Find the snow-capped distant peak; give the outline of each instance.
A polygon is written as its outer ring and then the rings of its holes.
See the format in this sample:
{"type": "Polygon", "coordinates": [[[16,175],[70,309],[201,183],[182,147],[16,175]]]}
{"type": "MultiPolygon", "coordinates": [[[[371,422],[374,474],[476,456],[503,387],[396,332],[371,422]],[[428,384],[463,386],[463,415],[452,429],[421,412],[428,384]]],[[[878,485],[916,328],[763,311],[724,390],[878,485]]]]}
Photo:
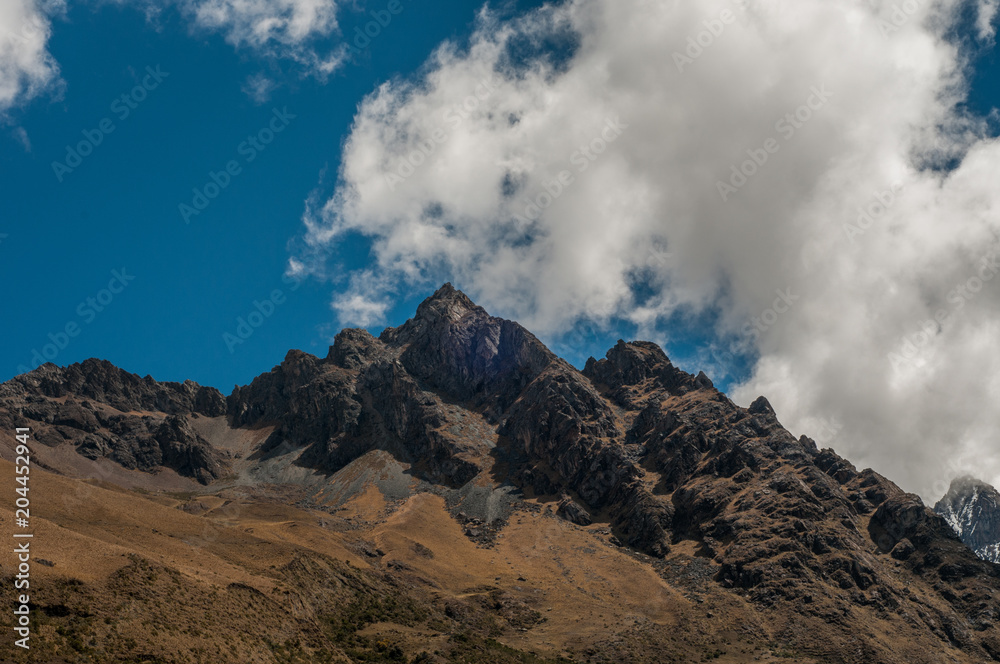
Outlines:
{"type": "Polygon", "coordinates": [[[1000,564],[1000,493],[992,486],[974,478],[966,476],[953,481],[948,492],[934,507],[935,511],[944,518],[958,535],[979,557],[1000,564]]]}

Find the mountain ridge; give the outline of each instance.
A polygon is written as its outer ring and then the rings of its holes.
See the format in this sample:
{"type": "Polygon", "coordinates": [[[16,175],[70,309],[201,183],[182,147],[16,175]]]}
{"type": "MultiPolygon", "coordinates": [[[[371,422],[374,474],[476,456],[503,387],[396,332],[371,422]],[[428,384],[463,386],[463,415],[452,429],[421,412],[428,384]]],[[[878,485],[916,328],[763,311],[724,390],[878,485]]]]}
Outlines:
{"type": "Polygon", "coordinates": [[[884,477],[784,429],[764,396],[744,410],[715,388],[705,374],[691,375],[674,366],[661,348],[649,342],[619,342],[600,359],[590,358],[581,372],[559,358],[519,324],[492,316],[448,283],[421,304],[412,319],[375,337],[364,330],[341,330],[324,358],[292,350],[279,365],[228,395],[190,383],[155,383],[93,360],[62,369],[48,365],[0,386],[0,425],[31,422],[45,464],[70,476],[80,476],[79,456],[101,466],[112,483],[155,491],[175,490],[224,496],[236,492],[333,515],[375,498],[402,511],[428,495],[440,498],[444,513],[479,550],[496,550],[524,515],[548,515],[647,565],[666,585],[732,604],[761,622],[761,632],[821,661],[938,661],[927,654],[937,651],[968,661],[1000,661],[1000,639],[991,628],[999,614],[1000,567],[976,558],[943,519],[884,477]],[[893,631],[906,635],[906,644],[885,641],[893,631]]]}

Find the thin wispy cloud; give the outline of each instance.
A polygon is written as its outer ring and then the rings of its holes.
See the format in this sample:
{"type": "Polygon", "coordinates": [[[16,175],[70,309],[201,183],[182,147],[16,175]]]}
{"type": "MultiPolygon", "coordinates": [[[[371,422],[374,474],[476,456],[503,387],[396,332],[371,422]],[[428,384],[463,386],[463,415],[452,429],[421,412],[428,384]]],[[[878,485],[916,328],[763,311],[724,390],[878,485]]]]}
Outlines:
{"type": "Polygon", "coordinates": [[[263,104],[269,101],[272,93],[276,89],[277,85],[272,79],[261,73],[246,78],[242,88],[243,92],[257,104],[263,104]]]}
{"type": "Polygon", "coordinates": [[[26,152],[30,153],[32,150],[31,142],[26,130],[22,127],[18,126],[13,129],[12,132],[15,138],[22,146],[26,152]]]}
{"type": "MultiPolygon", "coordinates": [[[[344,62],[347,47],[339,41],[337,15],[341,4],[335,0],[94,0],[81,6],[95,8],[106,3],[141,11],[151,24],[159,21],[164,11],[178,10],[187,18],[192,29],[219,34],[236,49],[253,52],[261,57],[293,62],[305,73],[323,78],[337,70],[344,62]]],[[[33,99],[44,93],[61,89],[60,66],[47,48],[54,28],[53,19],[64,15],[68,9],[65,0],[7,0],[0,4],[0,113],[33,99]]],[[[267,78],[262,76],[246,81],[245,90],[255,100],[265,99],[272,88],[267,78]]]]}
{"type": "Polygon", "coordinates": [[[48,42],[52,32],[51,19],[65,12],[66,6],[63,0],[40,2],[33,0],[7,0],[0,4],[0,116],[14,106],[32,99],[46,91],[50,91],[59,84],[59,66],[48,50],[48,42]]]}
{"type": "Polygon", "coordinates": [[[316,44],[314,40],[335,34],[338,28],[337,15],[340,3],[336,0],[179,0],[183,11],[198,28],[221,32],[228,43],[239,48],[249,48],[275,56],[294,60],[304,65],[312,72],[325,75],[333,72],[343,62],[343,49],[324,49],[316,44]]]}

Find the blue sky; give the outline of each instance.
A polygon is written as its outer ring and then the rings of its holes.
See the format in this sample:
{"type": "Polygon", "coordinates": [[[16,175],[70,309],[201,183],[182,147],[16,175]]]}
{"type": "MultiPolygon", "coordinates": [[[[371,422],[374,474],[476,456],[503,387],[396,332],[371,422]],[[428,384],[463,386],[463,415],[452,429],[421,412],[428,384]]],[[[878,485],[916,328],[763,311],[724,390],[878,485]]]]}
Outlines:
{"type": "MultiPolygon", "coordinates": [[[[360,101],[386,79],[413,76],[442,40],[467,41],[480,4],[445,0],[431,6],[410,2],[356,59],[322,81],[292,64],[249,49],[234,49],[221,35],[192,29],[178,11],[167,9],[152,21],[132,7],[73,5],[65,16],[54,20],[49,50],[61,67],[62,92],[41,97],[10,112],[0,154],[0,178],[8,195],[2,245],[10,311],[19,312],[17,325],[9,326],[0,380],[5,380],[45,359],[63,365],[97,356],[133,372],[163,380],[192,380],[228,391],[277,364],[291,347],[323,356],[339,326],[328,305],[337,285],[315,279],[290,280],[285,275],[290,243],[303,234],[301,218],[307,197],[328,195],[335,185],[341,147],[360,101]],[[196,188],[202,189],[233,160],[240,170],[205,209],[192,213],[196,188]],[[241,343],[234,341],[241,321],[267,305],[276,288],[282,290],[273,313],[241,343]],[[261,150],[246,140],[268,126],[276,110],[295,117],[261,150]],[[86,304],[113,281],[115,269],[132,279],[108,304],[86,304]],[[254,100],[246,90],[248,81],[261,75],[275,84],[267,101],[254,100]],[[97,143],[75,168],[67,149],[83,141],[97,143]],[[132,92],[146,80],[148,90],[132,92]]],[[[545,340],[579,367],[591,355],[601,356],[619,337],[632,338],[637,327],[621,319],[598,325],[584,322],[565,334],[549,334],[545,340]]],[[[369,262],[370,241],[354,233],[335,248],[333,261],[345,275],[369,262]]],[[[402,324],[432,287],[404,291],[384,322],[402,324]]],[[[361,9],[340,13],[340,34],[352,38],[372,18],[361,9]]],[[[543,3],[523,0],[499,7],[501,16],[512,16],[543,3]]],[[[676,343],[682,358],[695,352],[696,338],[676,343]]],[[[376,2],[367,11],[384,9],[376,2]]]]}
{"type": "Polygon", "coordinates": [[[447,279],[496,314],[517,319],[578,367],[624,337],[656,340],[682,368],[705,371],[740,404],[765,393],[793,433],[807,433],[927,496],[943,493],[944,480],[970,470],[1000,483],[1000,458],[995,455],[1000,389],[1000,290],[984,287],[955,294],[1000,252],[999,60],[995,51],[998,0],[937,0],[901,13],[892,0],[715,0],[651,3],[646,0],[568,0],[553,5],[509,0],[478,19],[483,5],[449,0],[308,0],[9,0],[0,5],[0,47],[0,81],[0,254],[7,299],[1,381],[46,355],[60,366],[95,356],[160,380],[192,380],[228,391],[276,365],[292,347],[322,356],[343,325],[396,326],[447,279]],[[583,146],[600,151],[533,219],[526,212],[583,146]],[[372,18],[379,11],[386,22],[355,61],[321,71],[372,18]],[[421,167],[394,189],[385,178],[443,127],[448,130],[421,167]],[[454,126],[441,119],[492,73],[499,77],[491,94],[454,126]],[[776,135],[779,150],[757,165],[746,159],[776,135]],[[777,133],[775,120],[806,117],[790,136],[777,133]],[[878,211],[870,226],[850,231],[862,207],[878,211]],[[305,265],[300,282],[285,276],[291,258],[305,265]],[[739,185],[728,199],[716,194],[723,181],[739,185]],[[429,59],[446,39],[461,47],[429,59]],[[86,156],[66,155],[83,141],[86,156]]]}
{"type": "MultiPolygon", "coordinates": [[[[13,111],[0,139],[0,176],[6,200],[0,248],[9,310],[17,321],[6,328],[0,380],[12,377],[70,324],[80,330],[52,360],[61,366],[91,357],[105,358],[128,370],[162,380],[192,379],[227,391],[269,369],[292,347],[323,355],[337,327],[329,306],[333,286],[310,278],[299,284],[283,279],[290,241],[303,233],[301,218],[307,196],[332,189],[340,149],[359,101],[385,79],[412,74],[441,40],[466,37],[479,5],[445,0],[429,5],[410,1],[358,59],[323,81],[248,49],[236,50],[216,34],[193,31],[176,11],[165,11],[154,26],[137,9],[75,4],[64,19],[55,19],[49,49],[60,65],[65,86],[61,98],[41,97],[13,111]],[[241,171],[209,206],[186,224],[178,209],[233,159],[241,163],[241,171]],[[236,333],[237,319],[251,314],[277,288],[288,296],[243,344],[226,346],[224,332],[236,333]],[[75,145],[109,118],[115,127],[75,169],[58,179],[51,162],[65,162],[67,145],[75,145]],[[274,109],[287,110],[295,119],[248,163],[252,145],[239,152],[240,144],[269,124],[274,109]],[[126,102],[111,104],[143,81],[148,66],[169,74],[122,118],[126,102]],[[99,312],[85,302],[107,287],[115,269],[135,278],[99,312]],[[278,84],[268,101],[258,104],[243,91],[248,78],[263,74],[278,84]],[[26,150],[15,129],[25,130],[31,149],[26,150]]],[[[347,270],[367,262],[368,242],[353,237],[337,253],[347,270]]],[[[348,35],[370,18],[358,10],[340,13],[341,33],[348,35]]],[[[417,302],[405,301],[393,312],[391,324],[403,322],[417,302]]],[[[532,5],[523,1],[509,11],[532,5]]]]}

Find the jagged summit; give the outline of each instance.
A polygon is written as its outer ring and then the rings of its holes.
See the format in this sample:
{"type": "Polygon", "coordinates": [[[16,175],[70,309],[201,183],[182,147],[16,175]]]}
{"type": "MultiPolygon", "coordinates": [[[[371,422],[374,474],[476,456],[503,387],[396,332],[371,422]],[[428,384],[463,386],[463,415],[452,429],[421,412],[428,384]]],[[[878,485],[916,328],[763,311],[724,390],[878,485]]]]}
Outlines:
{"type": "Polygon", "coordinates": [[[155,381],[151,376],[140,377],[117,367],[107,360],[92,358],[63,367],[48,362],[26,374],[18,376],[0,385],[0,397],[7,396],[36,394],[58,398],[68,395],[96,400],[124,411],[157,410],[170,413],[194,412],[212,416],[224,413],[224,396],[217,390],[186,379],[183,383],[155,381]]]}
{"type": "Polygon", "coordinates": [[[460,317],[471,311],[486,313],[481,307],[476,304],[462,291],[455,288],[450,282],[447,282],[419,305],[416,311],[415,318],[419,318],[428,315],[430,311],[446,312],[452,318],[460,317]]]}
{"type": "Polygon", "coordinates": [[[950,484],[948,495],[949,494],[963,492],[978,489],[984,489],[988,491],[995,490],[990,484],[972,475],[964,475],[954,478],[950,484]]]}
{"type": "MultiPolygon", "coordinates": [[[[194,384],[157,383],[96,361],[43,371],[0,385],[0,425],[30,422],[49,466],[74,473],[73,454],[127,468],[129,481],[172,472],[221,492],[271,491],[300,506],[336,514],[343,506],[373,503],[416,510],[422,496],[434,496],[450,525],[439,529],[489,549],[505,538],[511,523],[529,514],[559,520],[558,531],[539,531],[523,550],[524,556],[548,556],[550,532],[581,532],[649,567],[652,576],[682,589],[685,597],[702,595],[754,625],[748,638],[764,643],[779,641],[822,662],[937,662],[944,651],[959,662],[1000,661],[1000,568],[975,557],[943,519],[884,477],[786,431],[763,396],[741,409],[701,374],[692,375],[676,367],[655,343],[623,340],[578,372],[518,323],[494,317],[447,283],[419,306],[412,319],[375,337],[363,330],[341,330],[325,358],[291,350],[282,363],[226,396],[194,384]],[[896,634],[899,642],[885,643],[884,634],[896,634]]],[[[403,541],[407,551],[417,551],[411,530],[401,541],[379,531],[377,542],[403,541]]],[[[619,656],[614,661],[664,661],[619,656]]],[[[457,583],[464,596],[473,584],[457,583]]],[[[441,551],[454,545],[431,542],[441,551]]]]}
{"type": "Polygon", "coordinates": [[[399,360],[408,373],[447,393],[450,398],[477,401],[495,415],[510,404],[510,397],[553,364],[569,366],[548,350],[537,338],[516,322],[494,317],[448,283],[418,306],[415,316],[397,328],[387,328],[378,339],[389,348],[399,349],[399,360]]]}
{"type": "Polygon", "coordinates": [[[991,485],[971,476],[963,476],[953,480],[947,493],[934,507],[934,511],[942,516],[959,536],[979,557],[1000,564],[1000,493],[991,485]]]}
{"type": "Polygon", "coordinates": [[[398,328],[387,328],[380,337],[384,340],[403,340],[444,323],[457,321],[470,315],[479,318],[489,318],[489,314],[482,308],[477,305],[463,292],[446,283],[418,305],[414,316],[398,328]]]}

